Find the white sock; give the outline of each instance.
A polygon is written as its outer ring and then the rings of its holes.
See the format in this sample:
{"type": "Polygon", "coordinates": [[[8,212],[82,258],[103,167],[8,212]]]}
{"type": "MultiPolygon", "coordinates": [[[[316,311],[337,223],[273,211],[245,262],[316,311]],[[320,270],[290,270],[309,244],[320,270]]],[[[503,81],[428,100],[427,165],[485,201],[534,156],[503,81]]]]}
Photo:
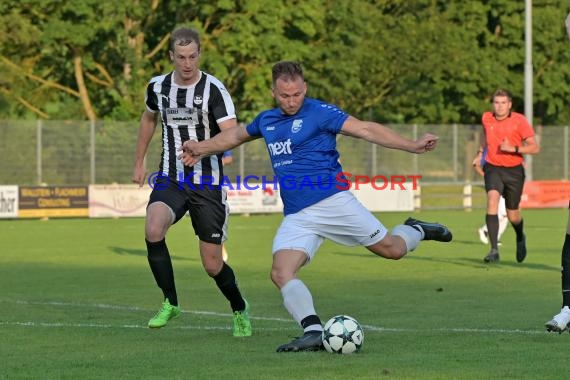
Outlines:
{"type": "Polygon", "coordinates": [[[499,219],[498,242],[499,241],[501,240],[501,237],[505,231],[508,226],[509,220],[508,222],[508,218],[504,217],[505,218],[501,217],[499,219]]]}
{"type": "MultiPolygon", "coordinates": [[[[297,323],[301,326],[301,321],[309,315],[316,315],[313,302],[312,296],[309,290],[301,280],[297,279],[294,279],[287,282],[281,289],[285,307],[289,312],[297,323]]],[[[305,331],[322,331],[322,326],[317,325],[306,326],[305,331]]]]}
{"type": "Polygon", "coordinates": [[[392,231],[392,235],[399,236],[406,242],[407,252],[413,251],[417,247],[424,236],[424,233],[419,231],[415,228],[411,226],[405,225],[397,225],[392,231]]]}

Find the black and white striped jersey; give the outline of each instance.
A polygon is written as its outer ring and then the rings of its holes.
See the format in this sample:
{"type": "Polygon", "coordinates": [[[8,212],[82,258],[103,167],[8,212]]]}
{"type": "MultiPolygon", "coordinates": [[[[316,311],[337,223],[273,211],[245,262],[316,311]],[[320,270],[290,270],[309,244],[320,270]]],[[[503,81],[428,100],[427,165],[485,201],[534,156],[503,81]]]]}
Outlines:
{"type": "Polygon", "coordinates": [[[171,73],[152,78],[147,87],[145,98],[145,103],[148,110],[154,113],[159,112],[162,126],[162,137],[163,145],[159,171],[170,178],[180,182],[203,183],[204,179],[209,183],[216,185],[221,183],[223,172],[220,154],[207,157],[192,167],[185,167],[177,157],[180,153],[179,149],[184,141],[191,139],[201,141],[211,138],[220,132],[219,123],[236,117],[234,104],[229,93],[221,81],[209,74],[201,71],[199,81],[191,86],[181,86],[175,83],[171,73]]]}

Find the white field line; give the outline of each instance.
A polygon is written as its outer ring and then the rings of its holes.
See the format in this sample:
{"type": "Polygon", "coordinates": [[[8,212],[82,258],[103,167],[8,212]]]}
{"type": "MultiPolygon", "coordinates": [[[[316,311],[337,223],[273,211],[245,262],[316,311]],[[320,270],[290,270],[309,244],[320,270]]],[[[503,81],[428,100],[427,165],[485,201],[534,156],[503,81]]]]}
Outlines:
{"type": "MultiPolygon", "coordinates": [[[[546,334],[545,330],[496,329],[462,328],[438,328],[434,329],[402,328],[389,328],[371,325],[362,325],[364,331],[417,333],[421,332],[464,333],[491,334],[523,334],[527,335],[546,334]]],[[[0,321],[0,326],[42,327],[46,328],[76,327],[74,328],[114,328],[135,329],[139,328],[148,329],[148,325],[130,324],[108,324],[86,323],[59,323],[32,321],[0,321]]],[[[121,310],[153,312],[151,310],[134,306],[128,306],[104,304],[96,303],[92,304],[57,302],[47,302],[25,301],[18,300],[14,302],[15,304],[53,306],[62,307],[78,307],[121,310]]],[[[221,330],[230,330],[231,326],[204,326],[196,325],[178,326],[174,325],[169,325],[168,329],[221,330]]],[[[298,329],[297,325],[292,319],[288,319],[276,317],[256,316],[251,316],[251,320],[282,322],[292,324],[289,328],[285,327],[285,329],[298,329]]],[[[219,317],[231,317],[232,313],[222,313],[209,311],[187,310],[182,310],[182,313],[201,315],[209,315],[219,317]]],[[[283,330],[284,327],[269,328],[265,327],[254,327],[255,330],[271,331],[276,330],[283,330]]],[[[7,303],[8,301],[0,299],[0,303],[7,303]]]]}

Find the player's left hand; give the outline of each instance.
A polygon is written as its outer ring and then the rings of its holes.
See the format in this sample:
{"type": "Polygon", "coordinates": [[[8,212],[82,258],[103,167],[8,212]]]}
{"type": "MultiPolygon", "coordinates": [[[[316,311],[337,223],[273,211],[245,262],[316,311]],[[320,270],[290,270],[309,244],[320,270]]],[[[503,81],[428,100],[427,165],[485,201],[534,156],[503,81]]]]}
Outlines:
{"type": "Polygon", "coordinates": [[[515,150],[515,146],[510,144],[505,138],[500,145],[499,148],[501,152],[510,153],[514,153],[516,149],[515,150]]]}
{"type": "Polygon", "coordinates": [[[418,140],[416,141],[417,145],[415,152],[416,153],[423,153],[431,151],[435,149],[437,145],[438,137],[438,136],[428,133],[418,140]]]}

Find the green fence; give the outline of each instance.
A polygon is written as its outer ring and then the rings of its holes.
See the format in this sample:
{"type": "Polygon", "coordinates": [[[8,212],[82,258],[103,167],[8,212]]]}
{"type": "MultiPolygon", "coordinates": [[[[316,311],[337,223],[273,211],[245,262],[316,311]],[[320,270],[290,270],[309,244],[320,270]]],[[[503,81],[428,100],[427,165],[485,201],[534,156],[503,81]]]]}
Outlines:
{"type": "MultiPolygon", "coordinates": [[[[130,183],[131,179],[138,128],[138,122],[134,121],[130,123],[103,121],[92,123],[81,121],[6,121],[0,121],[0,184],[25,185],[49,184],[56,185],[76,185],[118,183],[130,183]]],[[[478,125],[391,125],[396,131],[412,139],[429,131],[440,136],[438,150],[421,156],[384,148],[359,140],[339,135],[338,142],[343,168],[352,173],[366,175],[422,175],[422,184],[441,183],[459,184],[482,181],[470,165],[477,150],[479,135],[482,128],[478,125]]],[[[570,179],[569,126],[546,126],[536,128],[542,151],[528,162],[528,175],[535,180],[566,180],[570,179]]],[[[241,175],[271,176],[272,172],[265,146],[261,141],[257,140],[234,149],[234,164],[224,169],[230,178],[241,175]]],[[[149,173],[156,170],[160,159],[161,131],[157,129],[147,156],[147,166],[149,173]]]]}

